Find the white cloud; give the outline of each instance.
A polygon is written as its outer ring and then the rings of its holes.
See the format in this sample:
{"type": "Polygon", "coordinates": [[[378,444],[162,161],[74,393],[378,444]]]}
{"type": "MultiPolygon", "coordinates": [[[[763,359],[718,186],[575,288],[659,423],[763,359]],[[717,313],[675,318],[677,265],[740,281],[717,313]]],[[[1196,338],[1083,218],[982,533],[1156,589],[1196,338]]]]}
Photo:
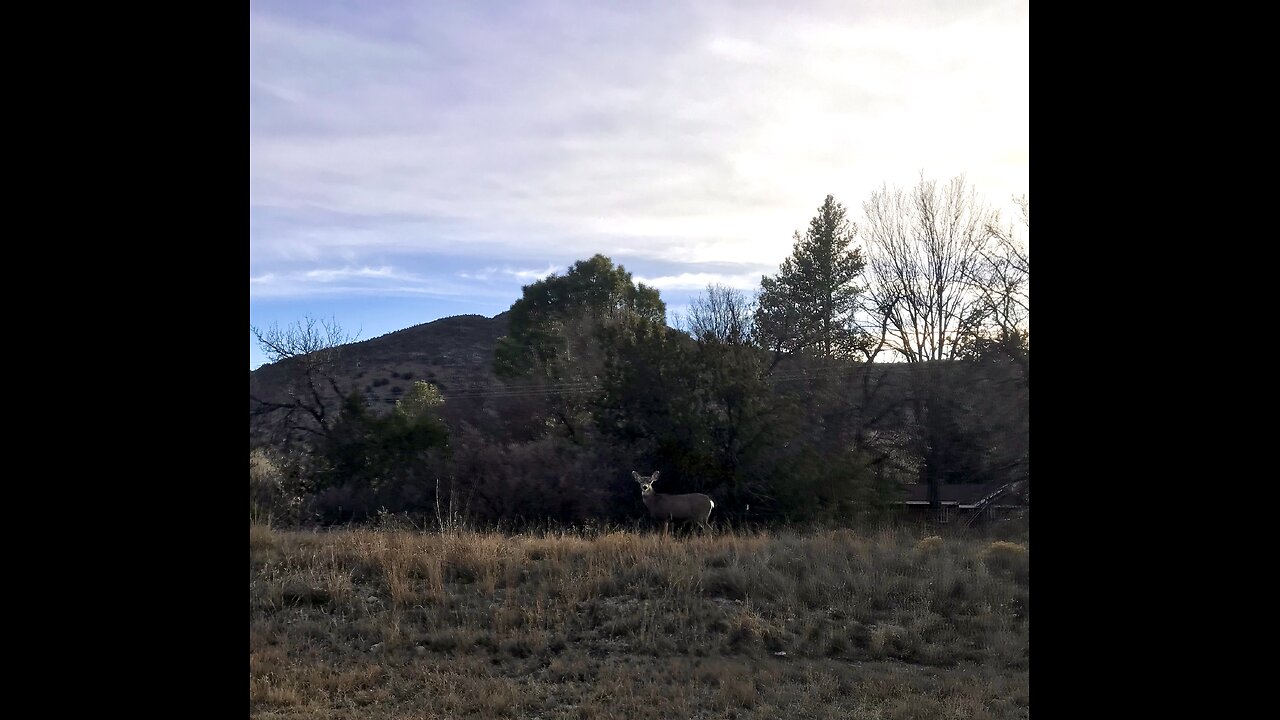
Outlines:
{"type": "Polygon", "coordinates": [[[518,270],[504,269],[504,273],[511,275],[519,279],[536,280],[541,279],[557,271],[558,267],[552,264],[545,269],[539,270],[535,269],[527,270],[518,270]]]}
{"type": "Polygon", "coordinates": [[[398,271],[389,266],[375,268],[365,267],[326,268],[266,274],[251,279],[250,292],[251,300],[281,299],[310,297],[363,296],[421,296],[446,298],[462,296],[493,297],[502,294],[473,283],[460,283],[447,277],[398,271]]]}
{"type": "Polygon", "coordinates": [[[488,281],[499,275],[512,277],[521,280],[537,280],[543,278],[559,269],[556,265],[550,264],[544,269],[514,269],[509,266],[500,269],[495,267],[487,267],[480,271],[474,272],[459,271],[456,276],[466,279],[478,281],[488,281]]]}
{"type": "MultiPolygon", "coordinates": [[[[829,192],[859,220],[862,202],[883,183],[911,185],[921,173],[944,180],[962,172],[995,205],[1029,190],[1028,4],[1024,1],[947,5],[887,3],[663,5],[649,14],[592,3],[530,4],[499,18],[481,6],[416,6],[401,16],[359,15],[326,24],[251,11],[251,288],[364,288],[391,277],[339,273],[381,270],[378,259],[393,252],[408,273],[428,274],[412,263],[415,256],[466,256],[490,262],[483,271],[453,273],[463,281],[488,281],[498,273],[529,280],[549,274],[522,264],[625,248],[629,256],[657,261],[778,263],[829,192]],[[303,266],[337,268],[324,284],[296,276],[303,266]],[[268,211],[283,217],[268,227],[253,226],[268,211]]],[[[689,272],[654,278],[680,288],[706,273],[689,272]]],[[[421,276],[396,287],[419,288],[421,276]]]]}
{"type": "Polygon", "coordinates": [[[702,272],[688,272],[675,275],[662,276],[650,278],[634,277],[635,282],[655,287],[661,290],[680,290],[699,291],[703,290],[709,285],[721,285],[737,289],[753,289],[759,285],[761,276],[766,273],[754,272],[729,274],[702,272]]]}
{"type": "Polygon", "coordinates": [[[497,268],[488,267],[481,271],[471,273],[463,271],[459,271],[457,275],[462,278],[471,280],[482,281],[487,281],[492,278],[497,271],[497,268]]]}
{"type": "MultiPolygon", "coordinates": [[[[357,278],[382,278],[393,279],[398,277],[388,265],[378,268],[371,268],[367,267],[357,268],[346,267],[339,269],[325,269],[306,271],[301,275],[306,279],[324,283],[357,278]]],[[[411,276],[400,276],[405,279],[413,279],[411,276]]]]}

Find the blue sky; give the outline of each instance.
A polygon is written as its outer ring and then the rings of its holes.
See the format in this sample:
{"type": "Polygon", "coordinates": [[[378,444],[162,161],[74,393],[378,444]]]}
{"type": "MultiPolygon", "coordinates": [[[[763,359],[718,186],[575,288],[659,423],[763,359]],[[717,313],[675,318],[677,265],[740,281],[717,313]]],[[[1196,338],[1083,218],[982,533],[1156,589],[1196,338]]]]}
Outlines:
{"type": "MultiPolygon", "coordinates": [[[[294,2],[250,2],[250,325],[287,325],[309,315],[334,320],[361,340],[455,314],[494,315],[510,307],[526,284],[600,251],[660,291],[673,316],[711,282],[755,292],[762,274],[773,274],[828,192],[845,205],[855,223],[873,189],[963,175],[991,205],[1011,215],[1013,195],[1029,195],[1029,1],[760,2],[294,2]]],[[[265,362],[250,336],[251,369],[265,362]]]]}

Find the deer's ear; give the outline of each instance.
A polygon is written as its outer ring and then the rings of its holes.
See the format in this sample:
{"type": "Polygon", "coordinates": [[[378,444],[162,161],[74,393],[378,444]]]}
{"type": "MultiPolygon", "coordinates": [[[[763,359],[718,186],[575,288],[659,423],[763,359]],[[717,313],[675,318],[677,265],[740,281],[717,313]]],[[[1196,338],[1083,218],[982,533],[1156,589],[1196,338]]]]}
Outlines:
{"type": "Polygon", "coordinates": [[[640,481],[641,480],[641,476],[637,472],[633,470],[632,473],[633,476],[636,481],[640,481]]]}
{"type": "Polygon", "coordinates": [[[656,482],[660,473],[660,471],[655,471],[652,477],[651,482],[656,482]]]}

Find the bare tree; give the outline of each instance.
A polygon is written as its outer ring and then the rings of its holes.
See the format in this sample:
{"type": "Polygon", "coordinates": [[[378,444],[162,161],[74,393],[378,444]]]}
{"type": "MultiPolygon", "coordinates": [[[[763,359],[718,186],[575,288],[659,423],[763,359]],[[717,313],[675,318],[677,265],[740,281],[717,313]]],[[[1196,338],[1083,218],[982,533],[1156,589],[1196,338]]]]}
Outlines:
{"type": "Polygon", "coordinates": [[[690,304],[684,330],[700,342],[710,341],[728,345],[745,345],[750,343],[753,331],[753,309],[750,302],[742,292],[719,284],[707,286],[705,294],[697,297],[690,304]]]}
{"type": "Polygon", "coordinates": [[[982,261],[975,266],[970,277],[971,286],[978,297],[983,313],[981,332],[972,337],[974,355],[982,355],[994,348],[1021,365],[1026,376],[1029,345],[1029,200],[1025,196],[1013,199],[1020,209],[1020,217],[1016,222],[1005,225],[995,221],[987,229],[992,240],[982,253],[982,261]]]}
{"type": "Polygon", "coordinates": [[[276,439],[285,443],[302,436],[329,437],[344,391],[338,382],[336,372],[345,347],[355,340],[355,335],[348,334],[334,319],[324,320],[309,316],[284,328],[274,323],[264,330],[251,325],[251,330],[264,354],[286,376],[281,388],[267,396],[251,373],[251,418],[268,417],[277,432],[276,439]]]}
{"type": "Polygon", "coordinates": [[[867,218],[862,230],[868,254],[870,284],[867,307],[886,325],[886,346],[908,362],[953,359],[961,354],[966,339],[979,329],[989,310],[971,283],[991,246],[991,229],[997,221],[997,215],[981,203],[961,175],[940,187],[936,181],[922,179],[911,191],[883,188],[862,205],[867,218]]]}
{"type": "Polygon", "coordinates": [[[870,285],[865,306],[884,330],[884,346],[911,365],[910,408],[916,430],[913,434],[919,463],[920,481],[928,486],[930,503],[936,510],[940,505],[940,484],[946,456],[948,389],[944,386],[942,362],[964,356],[992,316],[993,295],[982,287],[991,270],[990,259],[995,257],[992,229],[998,225],[998,215],[983,203],[961,175],[942,185],[922,177],[911,190],[881,188],[864,205],[863,235],[867,250],[870,285]]]}

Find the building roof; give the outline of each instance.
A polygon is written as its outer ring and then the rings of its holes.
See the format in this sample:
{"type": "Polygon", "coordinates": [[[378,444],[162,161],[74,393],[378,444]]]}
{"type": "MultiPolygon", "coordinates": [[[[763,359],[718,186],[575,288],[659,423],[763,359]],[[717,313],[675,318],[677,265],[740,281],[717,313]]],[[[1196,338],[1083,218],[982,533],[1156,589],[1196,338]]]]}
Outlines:
{"type": "MultiPolygon", "coordinates": [[[[939,486],[940,500],[945,505],[972,506],[978,503],[988,496],[1005,486],[1001,481],[982,484],[973,483],[957,484],[948,484],[944,483],[939,486]]],[[[928,488],[926,484],[905,485],[907,495],[902,502],[909,504],[927,504],[929,500],[928,488]]]]}

